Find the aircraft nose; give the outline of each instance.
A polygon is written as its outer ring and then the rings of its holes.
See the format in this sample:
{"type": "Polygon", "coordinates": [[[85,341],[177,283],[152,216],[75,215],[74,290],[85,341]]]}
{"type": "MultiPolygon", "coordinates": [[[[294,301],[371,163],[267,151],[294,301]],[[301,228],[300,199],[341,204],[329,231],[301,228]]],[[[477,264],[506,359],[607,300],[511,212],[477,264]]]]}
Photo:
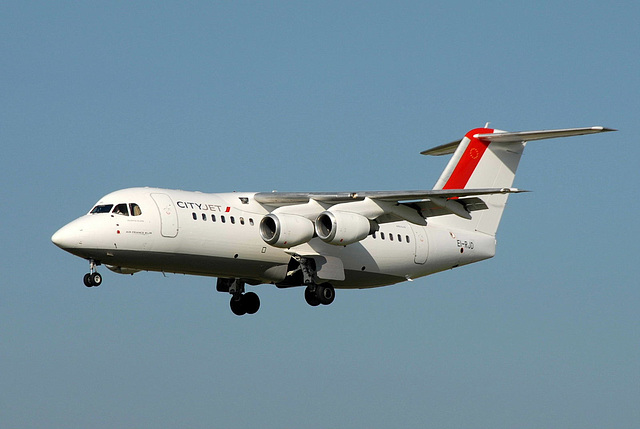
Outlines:
{"type": "Polygon", "coordinates": [[[82,245],[82,229],[77,226],[75,221],[64,226],[54,233],[51,239],[54,244],[64,250],[76,248],[82,245]]]}
{"type": "Polygon", "coordinates": [[[51,240],[55,245],[63,249],[68,248],[77,240],[73,240],[73,235],[70,230],[69,226],[64,226],[57,231],[52,235],[51,240]]]}

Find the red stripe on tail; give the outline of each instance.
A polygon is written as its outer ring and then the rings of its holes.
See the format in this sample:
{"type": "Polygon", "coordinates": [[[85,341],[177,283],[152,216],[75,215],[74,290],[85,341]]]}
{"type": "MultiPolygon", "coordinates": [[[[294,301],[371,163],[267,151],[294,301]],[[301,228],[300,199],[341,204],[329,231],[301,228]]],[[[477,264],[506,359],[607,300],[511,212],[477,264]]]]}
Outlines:
{"type": "Polygon", "coordinates": [[[464,189],[490,143],[481,141],[472,136],[479,134],[493,133],[494,129],[482,128],[478,128],[470,131],[465,135],[470,141],[465,151],[458,162],[451,175],[442,189],[464,189]]]}

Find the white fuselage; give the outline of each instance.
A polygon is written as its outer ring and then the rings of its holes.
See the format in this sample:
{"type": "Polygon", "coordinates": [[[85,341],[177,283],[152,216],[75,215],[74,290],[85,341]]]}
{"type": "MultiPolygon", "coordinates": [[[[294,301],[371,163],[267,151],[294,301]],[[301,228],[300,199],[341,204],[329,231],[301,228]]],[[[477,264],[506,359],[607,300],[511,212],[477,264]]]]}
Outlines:
{"type": "Polygon", "coordinates": [[[377,232],[358,242],[344,246],[329,245],[318,238],[288,249],[271,246],[262,239],[259,232],[260,220],[271,211],[251,198],[255,193],[226,193],[214,194],[153,188],[132,188],[114,192],[103,197],[96,206],[127,205],[129,212],[125,215],[112,212],[86,214],[57,231],[52,239],[58,246],[75,255],[107,265],[114,271],[128,273],[143,270],[241,279],[253,284],[264,283],[283,284],[287,275],[292,254],[321,255],[339,260],[345,273],[337,276],[330,269],[325,279],[337,288],[363,288],[389,285],[490,258],[495,254],[495,238],[487,234],[439,226],[436,218],[424,227],[402,221],[381,224],[377,232]],[[132,204],[138,205],[140,211],[133,214],[132,204]]]}

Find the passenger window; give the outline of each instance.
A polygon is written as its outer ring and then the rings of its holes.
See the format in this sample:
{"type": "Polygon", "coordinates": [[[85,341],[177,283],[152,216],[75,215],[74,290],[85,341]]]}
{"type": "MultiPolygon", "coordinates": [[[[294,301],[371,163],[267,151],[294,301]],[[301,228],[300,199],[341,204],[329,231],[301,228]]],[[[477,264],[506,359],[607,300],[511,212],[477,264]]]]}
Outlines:
{"type": "Polygon", "coordinates": [[[399,242],[402,242],[402,238],[400,234],[398,234],[397,237],[399,242]]]}
{"type": "Polygon", "coordinates": [[[231,216],[230,219],[231,223],[234,224],[235,224],[235,220],[234,216],[231,216]]]}
{"type": "Polygon", "coordinates": [[[384,232],[381,232],[380,235],[382,240],[385,240],[385,236],[384,232]]]}
{"type": "Polygon", "coordinates": [[[389,240],[392,241],[393,241],[393,235],[391,232],[389,235],[389,240]]]}
{"type": "Polygon", "coordinates": [[[203,221],[204,221],[208,220],[206,218],[206,214],[204,213],[202,213],[202,217],[203,221]]]}
{"type": "Polygon", "coordinates": [[[130,212],[132,216],[139,216],[142,214],[141,211],[140,207],[135,203],[131,203],[129,204],[130,208],[130,212]]]}
{"type": "Polygon", "coordinates": [[[113,207],[113,205],[111,204],[108,204],[104,205],[98,205],[93,208],[90,212],[92,214],[105,213],[109,213],[113,207]]]}
{"type": "Polygon", "coordinates": [[[249,222],[250,226],[254,226],[254,220],[251,218],[249,218],[249,222]]]}
{"type": "Polygon", "coordinates": [[[376,232],[373,232],[372,236],[374,240],[375,238],[376,240],[376,232]]]}
{"type": "Polygon", "coordinates": [[[212,222],[216,222],[216,217],[213,213],[211,216],[211,218],[212,222]]]}
{"type": "Polygon", "coordinates": [[[193,220],[197,220],[197,216],[195,212],[192,213],[193,220]]]}
{"type": "Polygon", "coordinates": [[[112,213],[115,214],[127,216],[129,215],[127,205],[126,203],[122,203],[115,206],[112,213]]]}
{"type": "Polygon", "coordinates": [[[406,238],[406,242],[409,243],[410,243],[410,238],[408,234],[405,238],[406,238]]]}
{"type": "Polygon", "coordinates": [[[240,217],[239,220],[240,220],[240,224],[243,225],[245,224],[245,221],[243,217],[240,217]]]}
{"type": "Polygon", "coordinates": [[[223,214],[221,217],[221,222],[224,223],[226,222],[225,216],[223,214]]]}

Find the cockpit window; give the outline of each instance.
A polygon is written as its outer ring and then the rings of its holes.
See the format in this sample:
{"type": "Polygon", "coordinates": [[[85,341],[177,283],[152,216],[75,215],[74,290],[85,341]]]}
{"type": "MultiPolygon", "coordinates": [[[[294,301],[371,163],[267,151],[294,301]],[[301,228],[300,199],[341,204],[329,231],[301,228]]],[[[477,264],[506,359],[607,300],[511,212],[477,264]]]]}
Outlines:
{"type": "Polygon", "coordinates": [[[90,212],[91,214],[104,213],[108,213],[112,210],[113,204],[106,204],[104,205],[98,205],[93,208],[90,212]]]}
{"type": "Polygon", "coordinates": [[[141,209],[139,205],[135,203],[121,203],[116,205],[110,204],[96,205],[90,212],[90,214],[103,213],[109,213],[127,216],[140,216],[142,213],[141,209]]]}
{"type": "Polygon", "coordinates": [[[135,203],[131,203],[130,206],[130,212],[132,216],[138,216],[142,214],[140,207],[135,203]]]}
{"type": "Polygon", "coordinates": [[[116,205],[112,213],[115,214],[127,216],[129,215],[127,205],[126,203],[123,203],[116,205]]]}

